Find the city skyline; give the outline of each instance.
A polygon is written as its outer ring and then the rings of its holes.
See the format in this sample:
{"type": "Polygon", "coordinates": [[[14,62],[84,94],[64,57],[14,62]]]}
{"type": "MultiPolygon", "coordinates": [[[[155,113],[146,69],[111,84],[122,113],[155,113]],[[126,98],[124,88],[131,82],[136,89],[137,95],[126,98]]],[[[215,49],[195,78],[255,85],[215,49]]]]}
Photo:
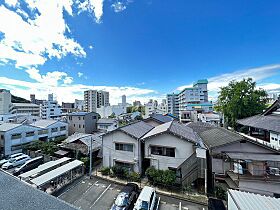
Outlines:
{"type": "Polygon", "coordinates": [[[256,81],[258,86],[272,92],[280,92],[280,63],[278,54],[280,30],[277,26],[280,18],[277,9],[280,2],[274,1],[270,3],[248,1],[245,5],[241,0],[233,3],[222,4],[218,1],[211,2],[197,2],[193,3],[185,1],[139,1],[135,0],[111,1],[48,1],[35,2],[26,0],[21,2],[16,1],[4,1],[0,3],[0,88],[9,89],[15,95],[29,99],[29,94],[35,93],[38,98],[46,98],[48,93],[55,93],[59,102],[71,102],[75,99],[82,99],[84,90],[92,89],[110,91],[110,104],[119,104],[122,95],[126,94],[128,103],[138,100],[145,103],[151,98],[159,100],[166,97],[167,93],[177,92],[189,86],[199,79],[208,79],[209,99],[214,100],[220,87],[224,86],[232,79],[240,80],[245,77],[251,77],[256,81]]]}

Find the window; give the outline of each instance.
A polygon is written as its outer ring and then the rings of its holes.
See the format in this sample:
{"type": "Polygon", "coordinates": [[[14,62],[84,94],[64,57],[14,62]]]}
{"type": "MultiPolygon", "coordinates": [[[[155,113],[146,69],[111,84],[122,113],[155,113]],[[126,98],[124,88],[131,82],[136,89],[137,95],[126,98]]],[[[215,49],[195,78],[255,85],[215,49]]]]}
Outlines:
{"type": "Polygon", "coordinates": [[[96,119],[96,116],[93,116],[92,119],[96,119]]]}
{"type": "Polygon", "coordinates": [[[117,150],[126,151],[133,152],[133,145],[131,144],[117,143],[115,143],[115,149],[117,150]]]}
{"type": "Polygon", "coordinates": [[[85,119],[83,116],[83,121],[85,119]]]}
{"type": "Polygon", "coordinates": [[[80,120],[80,117],[77,118],[80,120]]]}
{"type": "Polygon", "coordinates": [[[11,135],[11,139],[18,139],[22,137],[23,136],[19,133],[17,134],[13,134],[11,135]]]}
{"type": "Polygon", "coordinates": [[[33,136],[34,136],[34,132],[35,134],[34,130],[33,132],[28,132],[26,133],[26,137],[33,136]]]}
{"type": "Polygon", "coordinates": [[[73,126],[75,127],[75,123],[73,126]]]}
{"type": "Polygon", "coordinates": [[[53,128],[52,127],[51,132],[57,132],[58,130],[58,128],[53,128]]]}
{"type": "Polygon", "coordinates": [[[63,127],[60,127],[61,132],[62,131],[66,130],[66,126],[61,126],[63,127]]]}
{"type": "Polygon", "coordinates": [[[151,154],[156,155],[166,156],[171,157],[175,157],[175,148],[166,147],[154,146],[149,147],[151,148],[151,154]]]}
{"type": "Polygon", "coordinates": [[[81,128],[81,125],[79,123],[79,128],[81,128]]]}
{"type": "Polygon", "coordinates": [[[85,125],[83,125],[83,128],[85,128],[85,125]]]}

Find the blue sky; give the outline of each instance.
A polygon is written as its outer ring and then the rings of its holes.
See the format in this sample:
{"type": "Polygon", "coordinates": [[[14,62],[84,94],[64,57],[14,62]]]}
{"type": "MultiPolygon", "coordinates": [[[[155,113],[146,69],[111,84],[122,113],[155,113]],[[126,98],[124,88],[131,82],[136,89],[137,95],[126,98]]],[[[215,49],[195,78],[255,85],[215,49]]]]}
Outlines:
{"type": "Polygon", "coordinates": [[[232,79],[240,80],[244,77],[252,77],[256,80],[259,87],[264,88],[271,92],[280,92],[280,26],[279,1],[243,0],[228,1],[216,0],[211,1],[201,0],[192,1],[182,0],[103,0],[88,0],[84,1],[74,0],[32,1],[0,0],[0,87],[10,89],[13,94],[28,98],[30,93],[36,93],[37,97],[44,98],[50,92],[54,92],[59,101],[72,101],[76,98],[82,99],[84,90],[92,88],[108,90],[111,94],[111,100],[113,104],[119,102],[121,94],[126,94],[130,102],[136,99],[146,101],[150,98],[163,98],[166,93],[177,91],[199,79],[207,78],[209,82],[210,97],[215,98],[219,87],[225,85],[232,79]]]}

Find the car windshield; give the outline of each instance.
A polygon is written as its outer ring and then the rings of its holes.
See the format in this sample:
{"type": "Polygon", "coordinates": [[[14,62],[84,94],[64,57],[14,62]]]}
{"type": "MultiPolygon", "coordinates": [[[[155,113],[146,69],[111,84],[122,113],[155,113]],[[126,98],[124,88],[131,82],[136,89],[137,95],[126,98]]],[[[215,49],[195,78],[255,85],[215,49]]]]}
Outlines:
{"type": "Polygon", "coordinates": [[[147,201],[139,201],[138,203],[137,201],[136,208],[134,209],[143,210],[148,210],[149,208],[148,207],[149,205],[147,201]]]}
{"type": "Polygon", "coordinates": [[[11,163],[15,162],[15,160],[16,159],[12,158],[8,161],[11,163]]]}
{"type": "Polygon", "coordinates": [[[127,205],[128,203],[128,195],[125,193],[120,193],[116,199],[115,201],[115,205],[119,207],[123,207],[127,205]]]}

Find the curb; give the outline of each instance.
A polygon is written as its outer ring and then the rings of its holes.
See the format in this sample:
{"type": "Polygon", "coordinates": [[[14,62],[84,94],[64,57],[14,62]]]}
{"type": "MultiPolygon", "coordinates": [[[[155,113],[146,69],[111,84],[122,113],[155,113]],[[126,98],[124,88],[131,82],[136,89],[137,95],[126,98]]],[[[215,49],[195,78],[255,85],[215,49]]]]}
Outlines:
{"type": "MultiPolygon", "coordinates": [[[[192,200],[184,197],[179,196],[166,193],[162,192],[156,190],[157,194],[165,196],[168,196],[172,198],[183,200],[188,202],[197,204],[205,206],[208,206],[208,203],[192,200]]],[[[120,182],[113,180],[112,180],[96,175],[93,176],[96,177],[106,181],[109,181],[114,183],[117,184],[124,186],[125,186],[125,183],[120,182]]],[[[134,182],[138,184],[140,183],[136,182],[134,182]]],[[[140,186],[139,188],[141,189],[140,186]]]]}

